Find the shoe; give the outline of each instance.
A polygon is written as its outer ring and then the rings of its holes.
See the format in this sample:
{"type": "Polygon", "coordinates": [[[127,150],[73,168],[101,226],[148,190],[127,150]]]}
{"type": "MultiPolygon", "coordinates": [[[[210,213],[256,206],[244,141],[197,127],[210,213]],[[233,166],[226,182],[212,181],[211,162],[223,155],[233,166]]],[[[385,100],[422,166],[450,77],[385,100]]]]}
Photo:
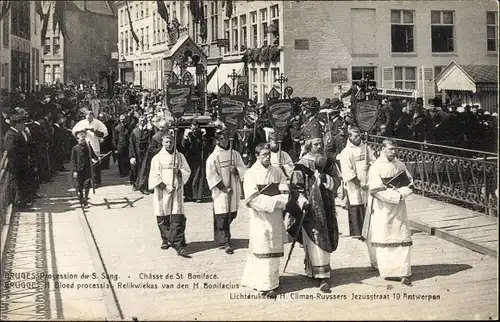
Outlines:
{"type": "Polygon", "coordinates": [[[197,199],[196,202],[197,203],[201,203],[203,201],[201,199],[197,199]]]}
{"type": "Polygon", "coordinates": [[[190,257],[186,249],[184,248],[180,248],[177,252],[178,255],[182,257],[189,258],[190,258],[190,257]]]}
{"type": "Polygon", "coordinates": [[[408,277],[402,277],[401,279],[401,283],[407,286],[412,286],[412,283],[410,278],[408,277]]]}
{"type": "Polygon", "coordinates": [[[165,249],[163,250],[169,249],[170,246],[168,242],[167,241],[163,241],[161,245],[161,249],[165,249]]]}
{"type": "Polygon", "coordinates": [[[319,287],[320,291],[324,293],[331,293],[330,287],[329,283],[324,280],[322,280],[319,287]]]}
{"type": "Polygon", "coordinates": [[[271,291],[266,291],[261,293],[261,295],[267,299],[276,299],[277,297],[277,291],[275,290],[269,290],[271,291]]]}
{"type": "Polygon", "coordinates": [[[234,254],[234,251],[231,246],[230,247],[229,245],[225,247],[225,252],[228,254],[234,254]]]}
{"type": "Polygon", "coordinates": [[[144,195],[149,195],[150,193],[150,192],[146,190],[147,191],[142,191],[140,192],[144,195]]]}

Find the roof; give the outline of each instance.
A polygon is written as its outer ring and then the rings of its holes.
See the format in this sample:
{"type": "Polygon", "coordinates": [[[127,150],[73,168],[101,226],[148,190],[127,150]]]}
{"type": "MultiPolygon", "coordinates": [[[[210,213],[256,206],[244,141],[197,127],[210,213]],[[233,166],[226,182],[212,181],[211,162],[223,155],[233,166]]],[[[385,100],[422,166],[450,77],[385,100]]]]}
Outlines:
{"type": "Polygon", "coordinates": [[[459,65],[463,70],[467,74],[468,74],[475,83],[498,83],[498,66],[492,65],[459,65]]]}
{"type": "Polygon", "coordinates": [[[105,15],[114,15],[114,13],[112,9],[108,6],[108,1],[87,1],[83,0],[85,1],[71,1],[80,11],[84,11],[92,13],[100,14],[105,15]]]}

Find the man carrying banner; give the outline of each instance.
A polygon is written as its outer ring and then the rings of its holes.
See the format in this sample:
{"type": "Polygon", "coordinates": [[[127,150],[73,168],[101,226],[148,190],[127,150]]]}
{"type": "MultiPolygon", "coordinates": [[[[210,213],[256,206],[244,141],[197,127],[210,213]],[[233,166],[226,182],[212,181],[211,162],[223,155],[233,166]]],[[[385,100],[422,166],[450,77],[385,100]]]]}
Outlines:
{"type": "Polygon", "coordinates": [[[179,256],[187,257],[185,234],[186,220],[184,213],[183,187],[190,177],[191,171],[185,158],[182,154],[174,150],[174,137],[170,134],[163,134],[162,141],[163,148],[152,159],[148,184],[151,189],[154,189],[153,206],[162,241],[161,248],[166,250],[171,246],[176,250],[179,256]]]}
{"type": "Polygon", "coordinates": [[[255,148],[257,160],[247,172],[244,182],[244,189],[247,196],[245,203],[248,208],[250,220],[249,225],[249,243],[247,260],[242,280],[242,285],[255,289],[268,298],[276,298],[279,284],[279,262],[284,253],[285,232],[282,216],[282,210],[286,205],[289,195],[288,186],[286,182],[287,178],[279,168],[271,164],[271,152],[268,144],[262,143],[255,148]]]}
{"type": "Polygon", "coordinates": [[[363,227],[363,236],[369,244],[371,265],[379,270],[380,276],[390,280],[398,280],[407,285],[411,285],[411,279],[410,246],[412,246],[411,232],[407,214],[405,199],[412,194],[412,178],[406,167],[396,156],[396,142],[391,139],[387,139],[383,141],[383,148],[380,156],[371,166],[368,176],[369,187],[368,214],[363,227]]]}
{"type": "Polygon", "coordinates": [[[214,229],[215,239],[221,249],[225,249],[225,253],[233,254],[234,252],[230,242],[231,235],[230,230],[230,224],[236,218],[241,194],[241,179],[245,174],[246,169],[241,156],[236,150],[230,149],[229,136],[228,131],[220,130],[215,134],[216,146],[214,150],[207,159],[206,166],[206,172],[208,185],[212,192],[213,205],[214,211],[214,229]]]}
{"type": "Polygon", "coordinates": [[[368,184],[367,180],[369,165],[375,161],[375,157],[370,147],[361,141],[361,133],[359,129],[351,126],[348,130],[348,140],[346,146],[339,155],[340,167],[345,189],[347,193],[347,206],[349,222],[349,234],[353,237],[360,237],[364,221],[366,209],[368,184]]]}

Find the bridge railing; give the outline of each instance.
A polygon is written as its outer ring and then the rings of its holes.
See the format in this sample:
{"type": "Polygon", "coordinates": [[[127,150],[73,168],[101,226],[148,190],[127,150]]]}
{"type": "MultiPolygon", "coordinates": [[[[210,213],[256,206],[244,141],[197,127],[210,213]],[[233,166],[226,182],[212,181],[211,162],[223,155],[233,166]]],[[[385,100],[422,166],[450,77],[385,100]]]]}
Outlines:
{"type": "MultiPolygon", "coordinates": [[[[432,198],[443,199],[456,204],[484,212],[489,215],[498,216],[498,199],[497,195],[498,175],[498,154],[480,151],[427,143],[392,138],[398,143],[398,157],[406,166],[414,178],[415,187],[417,191],[432,198]]],[[[382,142],[386,137],[370,135],[368,139],[368,143],[378,157],[382,146],[382,142]]]]}
{"type": "Polygon", "coordinates": [[[11,182],[11,178],[10,174],[6,169],[8,161],[6,152],[3,152],[2,157],[0,161],[0,230],[6,222],[6,217],[8,208],[12,201],[12,196],[10,184],[11,182]]]}

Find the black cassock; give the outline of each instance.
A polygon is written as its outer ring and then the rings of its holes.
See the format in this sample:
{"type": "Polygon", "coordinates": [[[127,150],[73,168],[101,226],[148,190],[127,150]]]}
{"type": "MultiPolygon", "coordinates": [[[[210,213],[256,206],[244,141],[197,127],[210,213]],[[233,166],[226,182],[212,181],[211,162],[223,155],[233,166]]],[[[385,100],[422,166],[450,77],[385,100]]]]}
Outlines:
{"type": "Polygon", "coordinates": [[[182,146],[186,159],[191,170],[191,175],[188,182],[186,183],[184,193],[187,198],[191,198],[194,200],[202,200],[205,191],[208,186],[206,181],[205,168],[206,160],[209,154],[208,142],[205,136],[204,136],[200,130],[188,133],[187,138],[184,135],[182,141],[182,146]]]}
{"type": "MultiPolygon", "coordinates": [[[[132,132],[130,136],[129,151],[129,158],[135,158],[136,164],[131,166],[131,170],[130,181],[136,190],[146,191],[147,189],[149,170],[150,165],[147,165],[148,154],[149,148],[154,134],[154,129],[136,127],[132,132]]],[[[151,160],[152,156],[148,159],[151,160]]]]}

